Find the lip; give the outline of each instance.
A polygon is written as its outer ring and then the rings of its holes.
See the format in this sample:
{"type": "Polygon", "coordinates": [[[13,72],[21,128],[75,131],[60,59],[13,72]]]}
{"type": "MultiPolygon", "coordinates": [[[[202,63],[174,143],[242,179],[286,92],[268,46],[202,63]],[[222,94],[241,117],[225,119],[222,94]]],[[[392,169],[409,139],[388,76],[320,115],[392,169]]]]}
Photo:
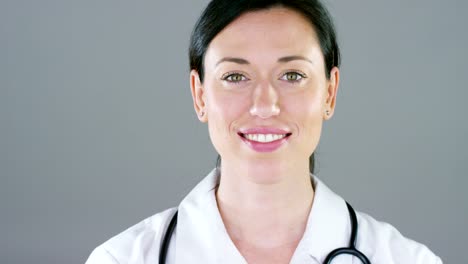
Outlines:
{"type": "Polygon", "coordinates": [[[270,127],[253,127],[255,128],[242,129],[238,132],[240,133],[245,134],[289,134],[290,132],[286,130],[278,128],[270,127]]]}
{"type": "Polygon", "coordinates": [[[268,127],[255,127],[257,128],[242,129],[238,134],[242,141],[249,147],[255,151],[263,153],[268,152],[272,152],[278,149],[285,144],[288,140],[291,133],[288,131],[283,129],[268,127]],[[252,141],[244,137],[243,134],[276,134],[280,135],[282,134],[286,134],[286,137],[270,142],[262,142],[252,141]]]}

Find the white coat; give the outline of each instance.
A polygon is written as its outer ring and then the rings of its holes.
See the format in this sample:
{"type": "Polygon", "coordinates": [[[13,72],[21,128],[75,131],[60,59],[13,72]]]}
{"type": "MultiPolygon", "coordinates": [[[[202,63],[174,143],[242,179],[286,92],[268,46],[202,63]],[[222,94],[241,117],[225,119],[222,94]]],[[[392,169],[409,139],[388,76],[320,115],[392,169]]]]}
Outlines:
{"type": "MultiPolygon", "coordinates": [[[[240,264],[247,263],[231,240],[224,226],[218,210],[215,195],[215,189],[219,179],[215,169],[203,179],[186,197],[178,207],[178,222],[170,244],[167,256],[167,263],[186,264],[191,263],[214,264],[240,264]]],[[[311,263],[322,264],[328,253],[337,248],[348,246],[351,231],[349,214],[344,200],[334,193],[313,175],[315,186],[314,200],[304,235],[297,247],[290,263],[294,264],[311,263]]],[[[95,249],[85,264],[157,264],[160,246],[165,232],[171,218],[177,209],[171,208],[148,218],[117,235],[95,249]]],[[[442,264],[441,259],[432,253],[426,246],[404,237],[391,225],[377,221],[368,215],[357,211],[358,233],[356,247],[369,258],[372,264],[442,264]]],[[[349,255],[340,255],[334,259],[333,264],[361,264],[358,259],[349,255]]]]}

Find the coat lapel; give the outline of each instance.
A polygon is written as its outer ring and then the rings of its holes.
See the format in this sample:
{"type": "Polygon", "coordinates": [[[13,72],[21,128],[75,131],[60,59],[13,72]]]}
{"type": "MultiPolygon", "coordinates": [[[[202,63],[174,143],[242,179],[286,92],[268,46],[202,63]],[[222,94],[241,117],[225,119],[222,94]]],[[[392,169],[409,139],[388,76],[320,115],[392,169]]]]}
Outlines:
{"type": "Polygon", "coordinates": [[[215,189],[218,183],[219,178],[217,174],[217,170],[213,170],[205,179],[197,185],[181,203],[179,207],[179,212],[176,243],[176,264],[197,263],[216,264],[220,263],[233,264],[238,264],[247,263],[241,255],[231,240],[222,221],[217,205],[215,195],[215,189]]]}
{"type": "MultiPolygon", "coordinates": [[[[216,264],[220,263],[227,264],[243,264],[247,263],[239,252],[230,238],[225,228],[216,203],[215,190],[219,182],[219,176],[215,168],[192,190],[180,204],[176,236],[175,264],[193,263],[216,264]]],[[[308,263],[322,263],[328,254],[334,249],[348,246],[349,238],[351,232],[348,211],[344,200],[333,192],[312,174],[315,185],[314,200],[305,232],[291,260],[291,264],[308,263]]],[[[333,263],[352,263],[352,257],[348,255],[337,257],[333,263]]]]}
{"type": "MultiPolygon", "coordinates": [[[[351,231],[349,214],[344,200],[333,192],[322,182],[316,177],[312,175],[315,185],[315,190],[313,203],[304,235],[293,256],[291,263],[308,263],[304,261],[307,257],[314,259],[318,263],[323,263],[328,254],[335,249],[348,246],[351,231]]],[[[352,263],[352,257],[349,255],[341,255],[333,261],[334,264],[343,263],[352,263]]]]}

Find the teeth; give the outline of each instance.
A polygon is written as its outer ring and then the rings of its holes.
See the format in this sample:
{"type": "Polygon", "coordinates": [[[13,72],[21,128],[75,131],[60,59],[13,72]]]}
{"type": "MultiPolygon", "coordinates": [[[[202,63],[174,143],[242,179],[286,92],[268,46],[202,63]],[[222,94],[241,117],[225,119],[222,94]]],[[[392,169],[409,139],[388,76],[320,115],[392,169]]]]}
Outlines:
{"type": "Polygon", "coordinates": [[[265,143],[275,141],[283,138],[287,135],[283,134],[244,134],[245,137],[250,140],[253,141],[265,143]]]}
{"type": "Polygon", "coordinates": [[[261,142],[266,142],[266,138],[264,134],[260,134],[258,137],[258,141],[261,142]]]}

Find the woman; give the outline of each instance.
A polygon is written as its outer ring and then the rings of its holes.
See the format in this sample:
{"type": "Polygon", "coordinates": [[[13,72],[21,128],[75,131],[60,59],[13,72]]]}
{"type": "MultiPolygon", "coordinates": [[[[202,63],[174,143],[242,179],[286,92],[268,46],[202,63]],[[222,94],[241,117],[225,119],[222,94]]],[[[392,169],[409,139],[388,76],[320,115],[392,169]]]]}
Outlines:
{"type": "Polygon", "coordinates": [[[178,206],[155,215],[119,234],[94,250],[87,263],[320,263],[443,263],[426,247],[404,237],[393,227],[362,213],[356,213],[342,198],[335,194],[313,175],[314,163],[313,153],[318,144],[323,121],[333,117],[340,77],[340,55],[331,18],[319,1],[311,0],[282,1],[212,0],[195,26],[190,45],[190,81],[194,107],[200,121],[207,122],[212,143],[220,155],[219,164],[178,206]]]}

